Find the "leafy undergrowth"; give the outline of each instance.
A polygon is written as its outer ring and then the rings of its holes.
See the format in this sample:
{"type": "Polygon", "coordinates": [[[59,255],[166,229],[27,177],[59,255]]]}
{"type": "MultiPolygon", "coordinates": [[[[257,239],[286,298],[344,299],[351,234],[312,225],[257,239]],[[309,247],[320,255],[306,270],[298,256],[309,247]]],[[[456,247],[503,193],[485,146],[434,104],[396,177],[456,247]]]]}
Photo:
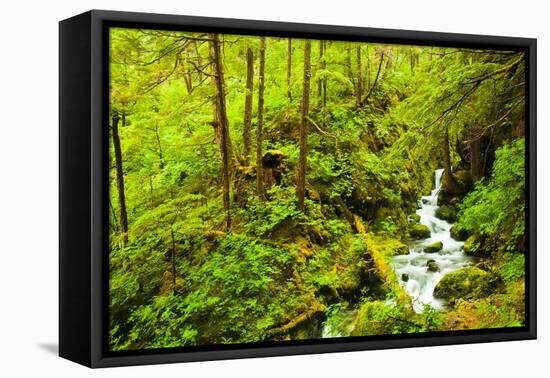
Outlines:
{"type": "Polygon", "coordinates": [[[111,38],[109,129],[110,140],[109,283],[109,314],[110,348],[119,350],[316,338],[328,314],[343,313],[341,324],[358,336],[497,326],[521,323],[525,258],[524,195],[524,58],[522,53],[330,41],[295,40],[290,47],[286,38],[218,35],[113,28],[111,38]],[[429,308],[416,315],[391,266],[391,255],[408,252],[401,242],[416,232],[411,226],[418,199],[432,189],[433,169],[443,167],[450,175],[444,180],[460,182],[458,190],[449,184],[449,219],[458,209],[456,230],[473,238],[486,267],[479,267],[500,279],[487,297],[457,301],[447,314],[429,308]],[[309,93],[301,74],[306,66],[306,43],[313,44],[309,93]],[[261,91],[258,69],[263,58],[265,86],[261,91]],[[266,54],[258,54],[263,40],[266,54]],[[224,52],[216,55],[215,44],[224,52]]]}
{"type": "Polygon", "coordinates": [[[454,330],[467,329],[514,327],[525,325],[525,261],[526,257],[525,232],[525,205],[524,201],[525,177],[525,164],[524,157],[525,140],[521,138],[504,145],[496,151],[496,157],[491,176],[477,183],[473,191],[468,194],[460,205],[457,226],[473,235],[469,240],[475,241],[476,254],[480,256],[478,260],[479,266],[498,279],[498,284],[487,298],[475,298],[469,301],[459,300],[451,310],[446,314],[447,318],[441,328],[454,330]]]}
{"type": "Polygon", "coordinates": [[[525,287],[523,279],[508,286],[503,293],[496,294],[474,301],[462,301],[457,304],[454,309],[445,314],[445,319],[442,323],[440,329],[443,330],[455,330],[478,329],[495,328],[520,327],[524,325],[525,319],[525,287]]]}

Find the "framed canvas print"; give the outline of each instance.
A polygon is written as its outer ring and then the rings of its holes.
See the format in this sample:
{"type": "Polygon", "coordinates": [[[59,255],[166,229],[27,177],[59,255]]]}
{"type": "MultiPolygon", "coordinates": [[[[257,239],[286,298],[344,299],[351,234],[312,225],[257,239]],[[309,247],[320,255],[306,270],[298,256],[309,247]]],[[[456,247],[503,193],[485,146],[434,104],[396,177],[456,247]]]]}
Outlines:
{"type": "Polygon", "coordinates": [[[60,22],[60,356],[94,368],[98,367],[528,339],[536,338],[536,179],[535,175],[536,41],[532,39],[131,13],[94,10],[60,22]]]}

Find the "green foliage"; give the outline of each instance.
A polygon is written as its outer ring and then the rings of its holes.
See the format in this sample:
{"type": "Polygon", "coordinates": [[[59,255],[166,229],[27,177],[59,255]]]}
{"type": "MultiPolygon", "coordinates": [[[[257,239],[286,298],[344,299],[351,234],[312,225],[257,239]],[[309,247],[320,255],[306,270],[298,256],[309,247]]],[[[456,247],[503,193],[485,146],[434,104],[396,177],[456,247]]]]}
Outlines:
{"type": "Polygon", "coordinates": [[[440,328],[444,321],[445,315],[440,312],[433,307],[427,304],[423,304],[423,309],[419,316],[420,320],[421,328],[421,332],[425,332],[436,331],[440,328]]]}
{"type": "Polygon", "coordinates": [[[498,269],[498,272],[503,279],[505,283],[510,284],[525,276],[525,255],[521,253],[512,253],[508,252],[504,254],[502,263],[498,269]]]}
{"type": "Polygon", "coordinates": [[[353,331],[353,335],[378,335],[395,334],[412,333],[436,331],[440,329],[445,319],[445,315],[429,305],[424,305],[422,312],[418,313],[414,313],[407,307],[403,305],[398,305],[394,299],[392,293],[383,301],[367,301],[362,304],[358,313],[356,326],[353,331]]]}
{"type": "Polygon", "coordinates": [[[367,301],[362,304],[357,317],[357,323],[352,335],[362,336],[413,333],[418,332],[422,327],[409,320],[412,314],[403,308],[396,305],[392,300],[376,300],[374,301],[367,301]]]}
{"type": "Polygon", "coordinates": [[[293,311],[296,301],[300,301],[300,296],[296,296],[295,285],[292,278],[288,273],[294,258],[295,251],[275,247],[257,242],[244,236],[230,234],[221,238],[214,249],[210,253],[209,259],[199,267],[190,267],[185,277],[185,285],[182,292],[156,297],[152,303],[138,308],[129,318],[133,328],[129,333],[129,338],[114,347],[147,348],[193,344],[197,342],[204,343],[221,343],[235,340],[252,341],[265,338],[268,330],[282,321],[293,311]],[[257,321],[249,322],[250,317],[257,321]]]}
{"type": "Polygon", "coordinates": [[[507,285],[504,292],[491,295],[491,296],[474,301],[463,301],[454,309],[446,314],[445,320],[439,329],[445,329],[450,326],[455,330],[468,329],[500,328],[513,327],[522,327],[525,323],[525,287],[523,281],[518,281],[511,284],[507,285]]]}
{"type": "Polygon", "coordinates": [[[305,285],[314,289],[325,290],[339,292],[357,291],[361,289],[361,275],[366,266],[362,259],[367,251],[365,245],[359,237],[348,236],[338,240],[325,246],[318,251],[308,260],[306,265],[302,271],[302,275],[305,285]]]}
{"type": "Polygon", "coordinates": [[[522,138],[503,146],[496,151],[496,158],[493,168],[493,174],[489,180],[478,182],[474,190],[465,199],[460,207],[458,224],[462,228],[471,232],[475,232],[488,239],[487,248],[502,249],[509,251],[516,251],[524,246],[525,220],[525,140],[522,138]]]}
{"type": "Polygon", "coordinates": [[[326,312],[327,317],[323,324],[323,329],[324,337],[345,337],[350,336],[354,329],[358,310],[346,302],[341,302],[328,306],[326,312]]]}
{"type": "Polygon", "coordinates": [[[494,289],[497,280],[492,274],[473,266],[468,266],[446,274],[437,284],[434,290],[434,297],[443,298],[451,302],[455,302],[460,299],[477,299],[489,296],[494,289]]]}
{"type": "Polygon", "coordinates": [[[292,220],[299,216],[302,212],[296,208],[296,198],[294,192],[294,188],[282,188],[275,186],[268,190],[267,194],[270,198],[270,201],[265,201],[259,200],[257,196],[252,196],[249,199],[249,207],[245,210],[241,211],[242,215],[247,220],[244,226],[247,231],[257,236],[267,236],[278,228],[288,226],[292,220]]]}
{"type": "Polygon", "coordinates": [[[308,158],[308,164],[311,169],[308,175],[308,180],[313,183],[323,191],[327,193],[330,199],[337,197],[350,197],[353,189],[352,177],[351,172],[352,168],[348,157],[341,157],[330,154],[323,153],[320,151],[313,151],[308,158]]]}
{"type": "MultiPolygon", "coordinates": [[[[110,345],[115,350],[170,347],[318,337],[319,319],[327,318],[325,325],[344,335],[394,334],[453,329],[455,322],[468,329],[520,323],[525,259],[524,141],[522,137],[524,64],[522,53],[328,41],[322,59],[315,47],[312,51],[312,72],[308,120],[305,210],[298,211],[296,191],[303,83],[304,41],[292,40],[291,79],[287,84],[288,39],[266,37],[265,83],[262,145],[257,147],[259,38],[252,36],[220,35],[230,156],[229,209],[231,227],[225,227],[219,120],[214,112],[218,98],[211,78],[210,34],[114,28],[110,36],[110,134],[113,141],[113,121],[117,118],[122,160],[116,160],[113,145],[109,153],[110,179],[109,323],[110,345]],[[453,234],[476,235],[480,249],[503,252],[485,261],[504,282],[498,292],[453,309],[447,315],[428,306],[419,314],[415,314],[391,267],[391,255],[410,252],[398,239],[427,237],[426,226],[410,225],[407,217],[415,211],[418,198],[432,189],[433,169],[443,167],[445,131],[449,131],[451,165],[467,172],[470,167],[468,150],[472,125],[479,126],[488,149],[487,168],[493,174],[479,182],[462,202],[453,234]],[[247,53],[250,48],[254,57],[253,99],[250,156],[245,157],[244,128],[247,53]],[[282,151],[283,160],[264,169],[265,199],[259,200],[256,190],[256,147],[264,154],[273,148],[282,151]],[[121,164],[128,225],[128,235],[123,235],[116,166],[121,164]],[[356,102],[359,75],[363,89],[360,107],[356,102]],[[361,68],[357,69],[357,47],[361,56],[361,68]],[[473,323],[455,319],[459,315],[473,323]]],[[[455,215],[441,210],[441,216],[453,221],[455,215]]]]}
{"type": "Polygon", "coordinates": [[[131,349],[138,348],[154,348],[171,347],[191,345],[195,343],[198,331],[193,326],[182,321],[182,314],[178,311],[180,304],[176,295],[170,295],[156,297],[152,304],[140,307],[131,316],[130,321],[134,326],[130,332],[127,344],[120,347],[127,347],[131,349]]]}

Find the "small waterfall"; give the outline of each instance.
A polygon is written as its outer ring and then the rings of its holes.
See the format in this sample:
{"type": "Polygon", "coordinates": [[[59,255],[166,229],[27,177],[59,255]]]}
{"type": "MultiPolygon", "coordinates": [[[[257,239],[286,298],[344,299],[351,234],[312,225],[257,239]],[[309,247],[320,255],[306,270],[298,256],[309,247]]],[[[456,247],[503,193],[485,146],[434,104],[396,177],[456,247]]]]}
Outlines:
{"type": "Polygon", "coordinates": [[[400,283],[414,300],[414,308],[415,312],[421,312],[426,304],[438,309],[444,308],[445,302],[433,296],[433,292],[436,285],[445,274],[466,266],[470,263],[470,258],[463,253],[463,242],[454,240],[450,234],[451,224],[444,220],[437,218],[435,214],[438,208],[438,195],[441,188],[441,180],[444,169],[436,169],[434,177],[434,188],[429,196],[423,196],[419,202],[419,208],[416,212],[420,217],[420,223],[428,226],[431,232],[431,238],[411,242],[409,246],[410,254],[395,256],[392,265],[399,279],[400,283]],[[438,241],[442,242],[443,248],[438,253],[426,253],[423,248],[438,241]],[[436,272],[428,271],[427,262],[432,259],[440,269],[436,272]]]}

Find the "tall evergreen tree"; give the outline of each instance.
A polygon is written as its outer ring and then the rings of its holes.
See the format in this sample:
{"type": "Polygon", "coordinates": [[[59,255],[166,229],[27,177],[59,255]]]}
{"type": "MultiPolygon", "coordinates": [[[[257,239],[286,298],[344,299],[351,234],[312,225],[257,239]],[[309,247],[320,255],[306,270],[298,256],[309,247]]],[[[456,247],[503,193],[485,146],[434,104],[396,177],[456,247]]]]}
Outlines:
{"type": "Polygon", "coordinates": [[[310,86],[311,70],[311,41],[307,39],[304,43],[304,54],[303,77],[303,87],[301,111],[300,136],[299,145],[300,149],[297,184],[296,191],[298,199],[297,204],[298,209],[303,210],[305,209],[304,202],[306,178],[307,156],[308,151],[307,140],[308,135],[310,86]]]}

